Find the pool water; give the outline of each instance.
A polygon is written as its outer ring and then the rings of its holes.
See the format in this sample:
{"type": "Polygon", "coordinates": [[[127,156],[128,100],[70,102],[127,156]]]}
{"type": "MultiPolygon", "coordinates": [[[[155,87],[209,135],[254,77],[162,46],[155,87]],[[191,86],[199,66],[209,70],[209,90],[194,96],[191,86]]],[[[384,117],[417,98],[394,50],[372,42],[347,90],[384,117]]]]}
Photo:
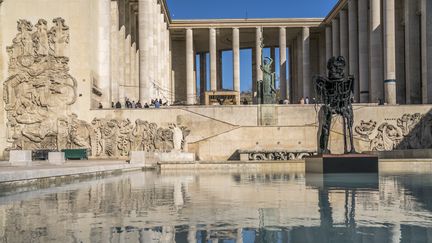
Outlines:
{"type": "Polygon", "coordinates": [[[323,176],[292,171],[238,172],[144,172],[124,174],[119,176],[64,185],[17,192],[3,192],[0,196],[0,242],[207,242],[405,242],[432,242],[432,174],[365,174],[359,175],[347,174],[323,176]]]}

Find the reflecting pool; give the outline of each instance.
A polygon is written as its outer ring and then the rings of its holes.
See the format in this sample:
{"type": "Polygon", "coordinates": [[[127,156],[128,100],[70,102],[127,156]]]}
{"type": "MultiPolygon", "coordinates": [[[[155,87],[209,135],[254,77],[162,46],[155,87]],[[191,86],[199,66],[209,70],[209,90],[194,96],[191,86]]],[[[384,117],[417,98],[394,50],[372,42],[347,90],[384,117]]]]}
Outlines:
{"type": "Polygon", "coordinates": [[[2,191],[0,197],[0,242],[208,242],[396,242],[432,242],[432,174],[416,174],[312,175],[289,171],[241,172],[137,172],[98,180],[84,181],[53,187],[47,187],[17,192],[2,191]]]}

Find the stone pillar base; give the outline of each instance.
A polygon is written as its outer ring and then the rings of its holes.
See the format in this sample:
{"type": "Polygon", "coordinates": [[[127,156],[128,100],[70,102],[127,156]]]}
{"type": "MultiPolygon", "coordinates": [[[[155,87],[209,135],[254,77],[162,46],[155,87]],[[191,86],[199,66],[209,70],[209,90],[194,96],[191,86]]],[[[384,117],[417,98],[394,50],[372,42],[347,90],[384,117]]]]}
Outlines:
{"type": "Polygon", "coordinates": [[[12,166],[31,166],[32,164],[32,151],[30,150],[11,150],[10,153],[9,162],[10,162],[12,166]]]}
{"type": "Polygon", "coordinates": [[[48,155],[48,160],[49,164],[57,165],[61,165],[65,163],[66,161],[65,157],[65,153],[63,152],[49,152],[48,155]]]}
{"type": "Polygon", "coordinates": [[[146,152],[144,151],[131,151],[129,155],[130,161],[129,163],[132,164],[145,164],[146,160],[146,152]]]}

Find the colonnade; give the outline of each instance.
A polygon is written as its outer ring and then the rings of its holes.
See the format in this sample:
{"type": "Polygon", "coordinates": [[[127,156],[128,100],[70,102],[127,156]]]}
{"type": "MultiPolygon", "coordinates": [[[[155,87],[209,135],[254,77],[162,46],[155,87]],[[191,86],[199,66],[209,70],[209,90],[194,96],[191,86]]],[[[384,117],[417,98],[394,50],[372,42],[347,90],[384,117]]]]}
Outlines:
{"type": "Polygon", "coordinates": [[[356,82],[354,89],[356,103],[374,103],[381,99],[389,104],[415,104],[432,102],[432,31],[429,27],[432,23],[432,2],[425,0],[341,0],[321,25],[308,25],[306,19],[300,24],[292,24],[289,19],[283,21],[289,24],[277,26],[264,19],[257,22],[255,26],[245,22],[234,22],[229,25],[203,21],[202,25],[196,27],[193,23],[183,28],[182,37],[176,40],[172,35],[179,35],[172,26],[179,23],[170,19],[164,1],[156,0],[101,0],[98,4],[98,40],[95,70],[96,85],[102,92],[102,100],[107,104],[112,101],[122,101],[125,97],[147,103],[154,98],[160,98],[171,103],[175,100],[183,101],[187,104],[199,104],[197,96],[203,96],[206,91],[220,91],[222,87],[222,51],[232,50],[233,90],[240,95],[241,72],[240,67],[242,62],[240,52],[242,48],[252,48],[252,93],[256,92],[256,81],[264,79],[260,66],[263,56],[261,47],[264,34],[271,29],[271,46],[266,35],[265,47],[270,47],[273,56],[275,46],[279,48],[279,71],[277,75],[280,79],[280,98],[296,102],[302,97],[313,97],[313,74],[325,74],[326,61],[331,57],[341,55],[346,58],[348,74],[354,75],[356,82]],[[219,32],[223,30],[231,34],[222,41],[229,42],[230,47],[220,47],[219,32]],[[196,54],[200,55],[200,66],[205,67],[209,61],[209,81],[206,68],[197,73],[196,54]],[[197,95],[197,76],[201,77],[200,90],[197,95]],[[208,37],[202,38],[203,29],[208,37]],[[207,90],[207,81],[211,87],[207,90]],[[209,43],[198,43],[204,40],[209,43]],[[109,19],[110,26],[105,23],[109,19]],[[289,57],[285,52],[289,49],[289,57]],[[207,51],[209,55],[208,61],[206,55],[207,51]]]}
{"type": "Polygon", "coordinates": [[[431,2],[426,0],[348,0],[350,1],[339,1],[340,9],[324,21],[326,36],[326,59],[330,57],[330,52],[334,56],[343,55],[347,61],[347,71],[359,81],[355,87],[355,99],[363,103],[374,103],[381,100],[389,104],[410,104],[429,103],[432,99],[432,76],[431,59],[432,53],[430,36],[432,31],[426,27],[432,22],[431,2]]]}
{"type": "MultiPolygon", "coordinates": [[[[263,73],[260,66],[263,58],[262,47],[264,27],[254,27],[255,39],[253,46],[241,46],[241,32],[242,28],[238,27],[230,28],[232,34],[230,35],[232,55],[233,85],[233,91],[238,92],[238,99],[240,96],[240,83],[241,79],[240,74],[240,48],[251,48],[253,53],[253,82],[252,87],[255,92],[256,80],[263,80],[263,73]]],[[[197,97],[196,84],[195,58],[197,54],[194,47],[194,28],[187,28],[185,31],[185,47],[186,63],[185,68],[187,105],[196,104],[198,101],[197,97]]],[[[209,91],[221,91],[222,85],[222,76],[221,64],[222,60],[221,53],[221,49],[217,46],[218,40],[218,33],[220,29],[211,26],[208,30],[208,34],[209,72],[209,91]]],[[[281,99],[289,99],[289,85],[287,81],[287,40],[286,27],[279,27],[279,63],[274,63],[274,65],[279,65],[279,75],[280,79],[281,99]]],[[[199,75],[201,81],[200,96],[203,96],[207,86],[206,62],[207,61],[205,52],[199,53],[201,70],[199,75]]],[[[273,54],[275,47],[271,47],[273,54]]],[[[239,99],[236,103],[240,103],[239,99]]],[[[274,53],[272,57],[274,60],[274,53]]]]}

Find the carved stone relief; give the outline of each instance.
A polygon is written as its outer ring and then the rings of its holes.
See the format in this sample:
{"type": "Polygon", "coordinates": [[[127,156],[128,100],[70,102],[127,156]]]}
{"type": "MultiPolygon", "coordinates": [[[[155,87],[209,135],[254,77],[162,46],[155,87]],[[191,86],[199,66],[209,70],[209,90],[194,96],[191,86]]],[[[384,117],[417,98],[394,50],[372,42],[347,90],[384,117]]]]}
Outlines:
{"type": "Polygon", "coordinates": [[[359,125],[355,127],[355,132],[359,135],[362,140],[368,142],[370,151],[390,151],[396,149],[419,149],[432,148],[432,115],[428,113],[422,116],[419,112],[414,114],[405,114],[401,117],[397,119],[395,124],[391,124],[391,121],[386,121],[382,123],[377,127],[377,122],[371,120],[366,122],[362,120],[359,125]]]}
{"type": "Polygon", "coordinates": [[[47,20],[41,19],[33,26],[28,20],[18,20],[17,25],[18,34],[12,41],[12,45],[6,48],[9,56],[9,78],[3,83],[5,108],[7,116],[7,140],[12,145],[6,150],[27,149],[31,150],[44,149],[58,150],[72,148],[84,148],[89,149],[92,157],[117,157],[128,156],[130,150],[138,150],[168,152],[174,150],[183,150],[186,136],[191,132],[185,127],[170,123],[169,128],[158,127],[157,123],[151,123],[137,119],[134,123],[128,119],[123,120],[96,118],[90,123],[79,119],[77,115],[68,113],[68,107],[75,103],[77,98],[77,82],[69,73],[69,59],[66,55],[69,42],[69,29],[63,18],[57,18],[52,21],[55,25],[48,31],[47,20]]]}

